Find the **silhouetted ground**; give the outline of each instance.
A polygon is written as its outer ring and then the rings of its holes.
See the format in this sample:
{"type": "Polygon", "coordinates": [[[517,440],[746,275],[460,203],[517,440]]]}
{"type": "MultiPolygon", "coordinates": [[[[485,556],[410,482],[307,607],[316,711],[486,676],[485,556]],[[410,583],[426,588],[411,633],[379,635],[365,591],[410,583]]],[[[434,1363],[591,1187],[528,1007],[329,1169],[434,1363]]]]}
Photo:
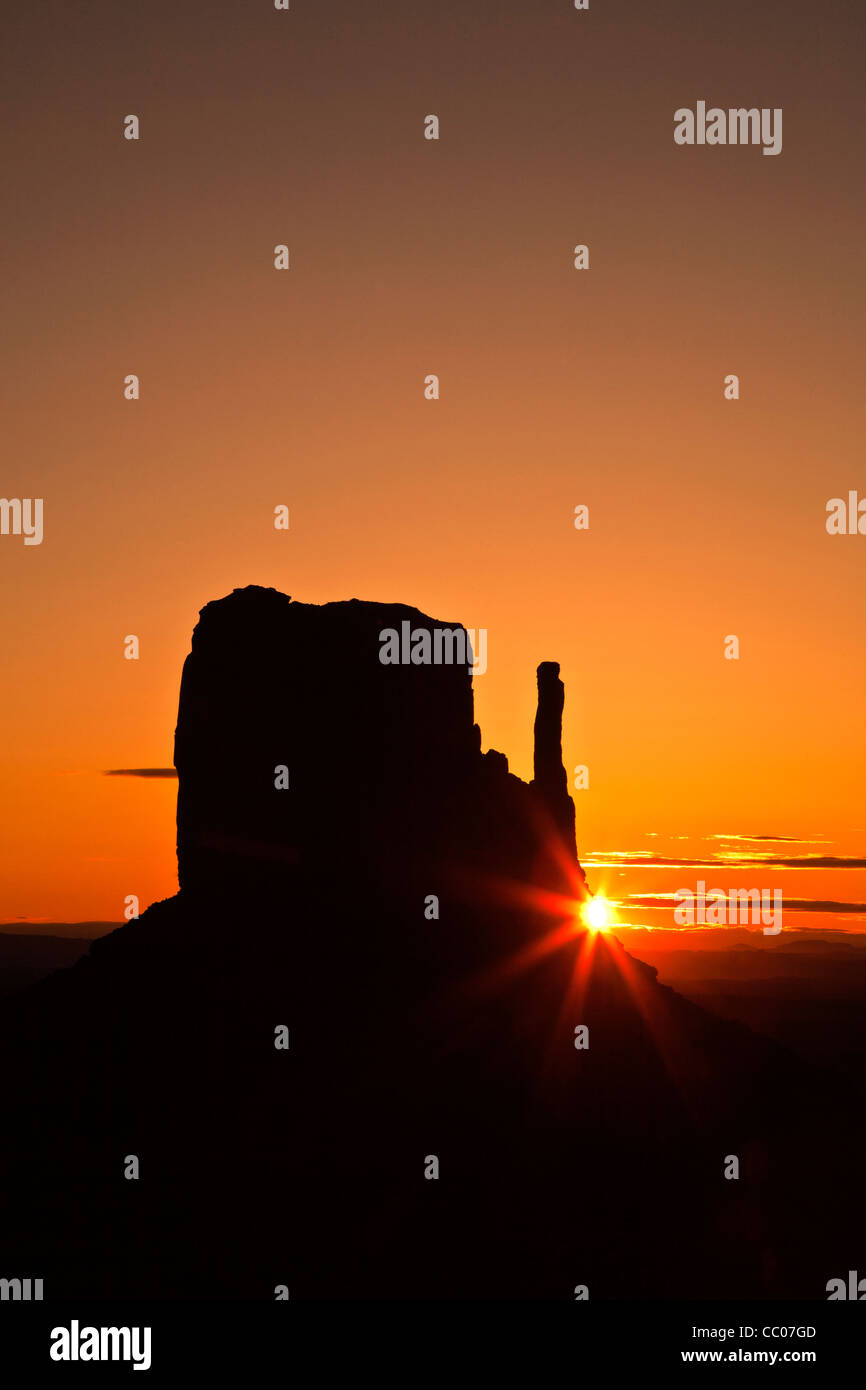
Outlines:
{"type": "MultiPolygon", "coordinates": [[[[86,958],[4,1003],[3,1111],[10,1128],[0,1177],[3,1272],[45,1278],[46,1295],[271,1298],[282,1283],[295,1299],[568,1298],[586,1284],[591,1298],[824,1297],[825,1282],[862,1262],[862,1112],[848,1108],[844,1083],[779,1046],[682,998],[613,941],[580,931],[575,911],[586,891],[551,762],[552,726],[543,728],[543,774],[530,787],[510,775],[500,754],[482,754],[465,671],[380,665],[376,632],[417,611],[354,603],[311,609],[268,591],[246,589],[204,610],[184,676],[178,727],[180,893],[95,943],[86,958]],[[290,790],[274,794],[275,765],[291,768],[290,790]],[[340,794],[335,773],[349,764],[357,773],[340,794]],[[140,1160],[138,1181],[123,1178],[127,1154],[140,1160]],[[277,1026],[290,1028],[289,1050],[274,1049],[277,1026]],[[728,1155],[739,1157],[740,1179],[724,1179],[728,1155]],[[577,1026],[589,1027],[589,1049],[574,1048],[577,1026]],[[439,896],[439,918],[424,915],[429,894],[439,896]],[[435,1154],[440,1177],[424,1177],[435,1154]]],[[[543,720],[559,721],[551,667],[541,680],[543,720]]]]}

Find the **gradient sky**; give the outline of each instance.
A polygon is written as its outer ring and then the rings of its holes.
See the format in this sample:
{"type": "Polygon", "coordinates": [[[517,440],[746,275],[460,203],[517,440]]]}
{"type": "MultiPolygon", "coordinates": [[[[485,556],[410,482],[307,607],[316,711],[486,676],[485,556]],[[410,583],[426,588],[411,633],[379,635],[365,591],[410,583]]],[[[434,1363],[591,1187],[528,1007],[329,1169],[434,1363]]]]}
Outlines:
{"type": "MultiPolygon", "coordinates": [[[[488,671],[475,682],[482,737],[529,777],[537,662],[558,659],[566,686],[565,764],[590,766],[590,790],[575,794],[581,852],[716,854],[710,835],[786,836],[809,843],[765,851],[865,857],[866,538],[826,535],[826,500],[866,486],[863,458],[863,3],[595,1],[581,14],[565,0],[339,3],[156,3],[18,6],[4,16],[5,318],[3,497],[44,497],[45,543],[0,536],[3,618],[0,920],[121,919],[127,893],[147,904],[175,891],[173,780],[101,776],[105,769],[169,766],[181,669],[199,607],[244,583],[272,585],[308,603],[352,597],[413,603],[436,618],[488,629],[488,671]],[[674,110],[697,103],[783,108],[784,152],[769,159],[757,147],[685,148],[673,144],[674,110]],[[572,269],[574,244],[590,245],[591,271],[572,269]],[[273,246],[290,245],[292,270],[273,270],[273,246]],[[121,138],[126,113],[142,120],[138,143],[121,138]],[[141,376],[141,401],[123,400],[123,378],[141,376]],[[291,507],[291,531],[273,531],[276,504],[291,507]],[[123,660],[125,634],[140,636],[141,661],[123,660]],[[441,140],[423,140],[424,115],[440,116],[441,140]],[[740,662],[722,659],[726,634],[740,636],[740,662]],[[574,531],[575,504],[590,505],[590,531],[574,531]],[[742,399],[725,402],[722,381],[740,375],[742,399]],[[426,374],[440,375],[441,400],[424,400],[426,374]]],[[[631,862],[589,871],[610,895],[667,893],[679,887],[783,886],[794,898],[863,903],[866,873],[854,868],[678,869],[631,862]]]]}

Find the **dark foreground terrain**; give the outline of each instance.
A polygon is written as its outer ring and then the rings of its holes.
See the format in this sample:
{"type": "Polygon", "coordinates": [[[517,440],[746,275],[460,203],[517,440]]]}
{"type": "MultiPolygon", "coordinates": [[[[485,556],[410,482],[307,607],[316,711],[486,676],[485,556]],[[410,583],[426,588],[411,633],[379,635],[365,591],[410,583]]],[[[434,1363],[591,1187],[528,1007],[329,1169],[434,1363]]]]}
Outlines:
{"type": "Polygon", "coordinates": [[[245,589],[203,610],[182,680],[176,747],[180,892],[94,944],[78,963],[6,998],[2,1007],[4,1149],[0,1179],[2,1274],[44,1278],[46,1295],[273,1298],[282,1284],[294,1299],[571,1299],[585,1285],[591,1298],[826,1298],[825,1282],[864,1261],[863,1120],[844,1074],[680,996],[615,941],[583,931],[577,909],[586,896],[560,751],[562,688],[552,663],[540,666],[534,781],[512,777],[502,754],[481,752],[466,667],[383,666],[378,657],[381,628],[435,624],[398,604],[299,605],[270,590],[245,589]],[[279,766],[290,769],[288,790],[274,787],[279,766]]]}

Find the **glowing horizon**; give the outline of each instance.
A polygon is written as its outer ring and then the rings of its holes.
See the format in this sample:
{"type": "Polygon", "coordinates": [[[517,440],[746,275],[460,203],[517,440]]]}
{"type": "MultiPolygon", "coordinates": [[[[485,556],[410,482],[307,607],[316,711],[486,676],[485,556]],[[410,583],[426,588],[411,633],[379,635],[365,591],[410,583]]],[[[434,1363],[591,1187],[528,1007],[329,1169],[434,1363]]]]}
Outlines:
{"type": "MultiPolygon", "coordinates": [[[[521,6],[486,23],[445,6],[414,26],[387,0],[367,26],[345,5],[322,44],[319,18],[300,12],[276,31],[265,6],[242,45],[218,5],[207,23],[154,12],[142,45],[103,0],[75,12],[75,65],[57,65],[58,32],[38,6],[21,8],[5,95],[16,120],[5,235],[15,273],[8,278],[4,496],[44,497],[44,543],[1,536],[5,678],[0,689],[0,920],[121,921],[127,894],[147,905],[175,892],[175,782],[102,773],[170,766],[181,668],[200,607],[250,582],[274,587],[307,603],[353,598],[408,602],[438,620],[488,630],[487,671],[474,682],[481,738],[530,781],[537,663],[557,659],[565,686],[564,762],[576,807],[578,845],[702,849],[719,828],[832,841],[834,857],[864,854],[865,537],[827,534],[826,501],[862,485],[861,392],[866,350],[850,310],[866,278],[858,230],[866,197],[839,131],[860,128],[860,56],[844,22],[823,21],[821,56],[802,83],[804,55],[814,53],[815,10],[751,23],[732,90],[729,19],[722,8],[700,18],[701,93],[735,108],[752,88],[758,105],[784,108],[784,152],[676,146],[673,113],[695,97],[696,30],[660,24],[651,6],[574,8],[521,6]],[[623,35],[642,58],[640,83],[610,82],[622,67],[623,35]],[[141,140],[123,139],[123,116],[140,110],[141,140]],[[441,140],[423,139],[426,111],[440,112],[441,140]],[[275,271],[273,246],[286,242],[292,268],[275,271]],[[125,635],[140,637],[140,660],[123,659],[125,635]],[[140,400],[123,398],[127,373],[140,376],[140,400]],[[273,529],[274,506],[290,508],[290,530],[273,529]],[[740,400],[723,398],[729,372],[740,375],[740,400]],[[575,244],[589,245],[589,270],[574,269],[575,244]],[[589,530],[574,529],[575,506],[589,507],[589,530]],[[440,399],[425,399],[427,374],[439,375],[440,399]],[[740,638],[739,660],[723,656],[729,633],[740,638]],[[574,790],[575,768],[586,765],[590,786],[574,790]],[[114,34],[116,62],[105,63],[105,33],[114,34]]],[[[866,903],[863,873],[833,865],[784,871],[786,892],[815,902],[866,903]]],[[[674,867],[627,862],[603,869],[612,900],[687,887],[674,867]]],[[[751,886],[735,865],[723,887],[751,886]]]]}

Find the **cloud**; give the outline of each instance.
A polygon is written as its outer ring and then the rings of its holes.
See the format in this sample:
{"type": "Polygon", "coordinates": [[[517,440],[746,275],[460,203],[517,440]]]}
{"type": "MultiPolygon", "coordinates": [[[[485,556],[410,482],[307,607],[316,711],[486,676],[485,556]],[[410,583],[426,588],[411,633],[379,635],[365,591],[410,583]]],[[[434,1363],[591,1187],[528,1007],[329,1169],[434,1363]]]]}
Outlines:
{"type": "Polygon", "coordinates": [[[784,901],[783,907],[787,910],[810,912],[825,912],[845,914],[866,913],[866,904],[860,903],[839,902],[828,900],[790,899],[784,901]]]}
{"type": "Polygon", "coordinates": [[[668,857],[655,855],[647,851],[612,852],[591,852],[582,857],[581,862],[585,868],[659,867],[664,868],[715,868],[735,871],[741,868],[794,869],[866,869],[866,858],[817,855],[783,856],[770,853],[749,855],[733,854],[700,858],[668,857]]]}
{"type": "Polygon", "coordinates": [[[116,777],[163,778],[177,778],[177,771],[173,768],[136,768],[134,769],[120,769],[104,770],[102,775],[116,777]]]}
{"type": "Polygon", "coordinates": [[[710,840],[729,841],[790,843],[795,844],[824,844],[832,842],[826,840],[802,838],[797,837],[766,834],[752,835],[730,834],[714,834],[703,838],[710,840]]]}
{"type": "MultiPolygon", "coordinates": [[[[815,900],[804,898],[783,898],[783,909],[803,912],[849,914],[866,914],[866,903],[848,902],[841,902],[830,900],[815,900]]],[[[662,893],[654,895],[629,895],[619,900],[623,907],[637,907],[648,910],[669,910],[677,900],[674,893],[662,893]]]]}

